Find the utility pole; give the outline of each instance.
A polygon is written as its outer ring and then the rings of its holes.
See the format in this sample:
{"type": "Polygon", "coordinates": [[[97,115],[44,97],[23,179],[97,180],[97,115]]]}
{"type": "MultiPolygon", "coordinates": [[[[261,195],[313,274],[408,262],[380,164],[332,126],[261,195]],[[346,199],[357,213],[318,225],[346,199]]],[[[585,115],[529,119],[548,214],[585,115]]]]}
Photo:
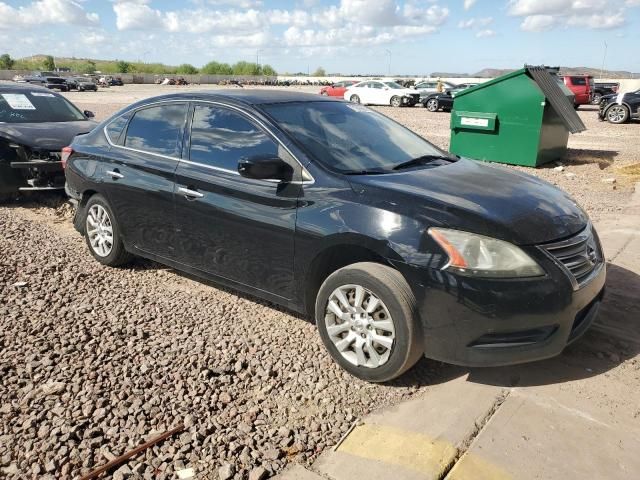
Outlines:
{"type": "Polygon", "coordinates": [[[391,60],[392,54],[390,50],[389,49],[385,49],[385,51],[388,56],[388,74],[387,74],[390,78],[391,68],[391,60]]]}
{"type": "Polygon", "coordinates": [[[603,76],[603,72],[604,70],[608,46],[606,41],[604,41],[604,50],[602,63],[600,76],[600,80],[602,80],[603,76]]]}
{"type": "Polygon", "coordinates": [[[256,49],[256,65],[259,66],[260,66],[259,56],[263,51],[262,49],[258,49],[257,51],[256,49]]]}

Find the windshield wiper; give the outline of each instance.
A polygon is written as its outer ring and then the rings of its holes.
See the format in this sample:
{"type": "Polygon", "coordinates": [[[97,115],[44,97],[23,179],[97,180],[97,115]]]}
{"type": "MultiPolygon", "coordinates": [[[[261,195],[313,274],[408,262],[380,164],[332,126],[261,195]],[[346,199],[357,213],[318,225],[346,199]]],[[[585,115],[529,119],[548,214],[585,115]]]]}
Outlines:
{"type": "Polygon", "coordinates": [[[424,155],[399,164],[393,167],[393,170],[400,170],[411,167],[430,163],[435,161],[442,160],[452,161],[455,160],[451,157],[442,155],[429,154],[431,155],[424,155]]]}

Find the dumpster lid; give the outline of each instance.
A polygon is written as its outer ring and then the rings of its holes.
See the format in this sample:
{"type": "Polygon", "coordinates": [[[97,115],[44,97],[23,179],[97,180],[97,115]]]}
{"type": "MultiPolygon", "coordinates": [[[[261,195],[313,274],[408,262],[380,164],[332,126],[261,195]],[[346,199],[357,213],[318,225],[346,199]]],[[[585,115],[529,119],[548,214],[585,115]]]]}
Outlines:
{"type": "Polygon", "coordinates": [[[574,107],[560,87],[555,79],[544,66],[531,66],[527,65],[525,68],[527,72],[536,83],[570,132],[575,134],[586,130],[586,127],[576,112],[574,107]]]}

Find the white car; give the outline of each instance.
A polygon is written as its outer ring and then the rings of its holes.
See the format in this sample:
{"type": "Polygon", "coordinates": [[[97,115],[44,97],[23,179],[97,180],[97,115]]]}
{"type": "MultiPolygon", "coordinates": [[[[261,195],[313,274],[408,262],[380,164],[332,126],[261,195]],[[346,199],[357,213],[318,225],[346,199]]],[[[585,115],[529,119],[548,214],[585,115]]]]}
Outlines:
{"type": "Polygon", "coordinates": [[[406,106],[414,106],[419,102],[420,94],[414,90],[403,87],[397,83],[392,81],[372,80],[367,80],[348,87],[344,94],[344,99],[356,103],[375,105],[390,105],[395,107],[406,106]]]}

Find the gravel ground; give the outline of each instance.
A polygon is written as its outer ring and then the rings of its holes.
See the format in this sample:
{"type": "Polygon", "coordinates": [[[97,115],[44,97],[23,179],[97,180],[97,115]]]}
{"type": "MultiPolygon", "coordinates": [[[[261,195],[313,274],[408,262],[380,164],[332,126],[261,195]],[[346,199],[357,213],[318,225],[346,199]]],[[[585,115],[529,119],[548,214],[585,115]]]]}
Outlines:
{"type": "MultiPolygon", "coordinates": [[[[265,478],[280,470],[290,461],[309,463],[326,447],[334,444],[365,413],[419,394],[428,394],[429,386],[460,373],[455,368],[424,360],[408,374],[391,385],[370,385],[346,375],[328,358],[312,323],[268,303],[196,281],[151,262],[137,261],[129,268],[111,270],[96,263],[70,224],[71,209],[60,197],[44,196],[0,207],[0,459],[0,478],[72,478],[102,464],[159,433],[184,422],[187,429],[135,458],[113,474],[113,478],[175,478],[174,470],[193,466],[198,478],[265,478]]],[[[624,208],[630,194],[630,182],[618,168],[639,163],[640,139],[638,123],[619,126],[597,123],[594,111],[579,111],[590,130],[570,138],[570,150],[561,172],[548,168],[526,170],[566,189],[596,218],[624,208]],[[616,177],[615,185],[601,180],[616,177]]],[[[134,86],[67,95],[82,108],[94,110],[99,121],[134,100],[184,87],[134,86]]],[[[378,108],[444,148],[448,147],[448,114],[417,109],[378,108]]],[[[622,346],[604,347],[595,334],[569,349],[569,362],[580,365],[587,359],[603,363],[622,346]]],[[[638,385],[637,363],[625,364],[605,375],[626,384],[638,385]]],[[[598,401],[612,403],[605,386],[588,392],[598,401]]]]}
{"type": "Polygon", "coordinates": [[[9,478],[71,478],[128,450],[151,436],[184,422],[189,429],[128,463],[123,473],[132,471],[144,478],[173,478],[172,471],[185,465],[196,468],[199,478],[214,478],[218,467],[233,465],[231,478],[246,478],[252,470],[257,479],[262,468],[268,475],[281,469],[288,461],[309,462],[325,447],[335,444],[359,416],[382,406],[396,403],[427,387],[417,388],[438,375],[439,364],[424,361],[400,383],[384,386],[363,383],[347,375],[328,358],[314,326],[306,320],[259,301],[198,283],[150,262],[139,262],[129,269],[109,269],[92,260],[82,239],[70,227],[66,208],[44,212],[2,207],[0,211],[0,279],[0,415],[0,466],[9,478]]]}

